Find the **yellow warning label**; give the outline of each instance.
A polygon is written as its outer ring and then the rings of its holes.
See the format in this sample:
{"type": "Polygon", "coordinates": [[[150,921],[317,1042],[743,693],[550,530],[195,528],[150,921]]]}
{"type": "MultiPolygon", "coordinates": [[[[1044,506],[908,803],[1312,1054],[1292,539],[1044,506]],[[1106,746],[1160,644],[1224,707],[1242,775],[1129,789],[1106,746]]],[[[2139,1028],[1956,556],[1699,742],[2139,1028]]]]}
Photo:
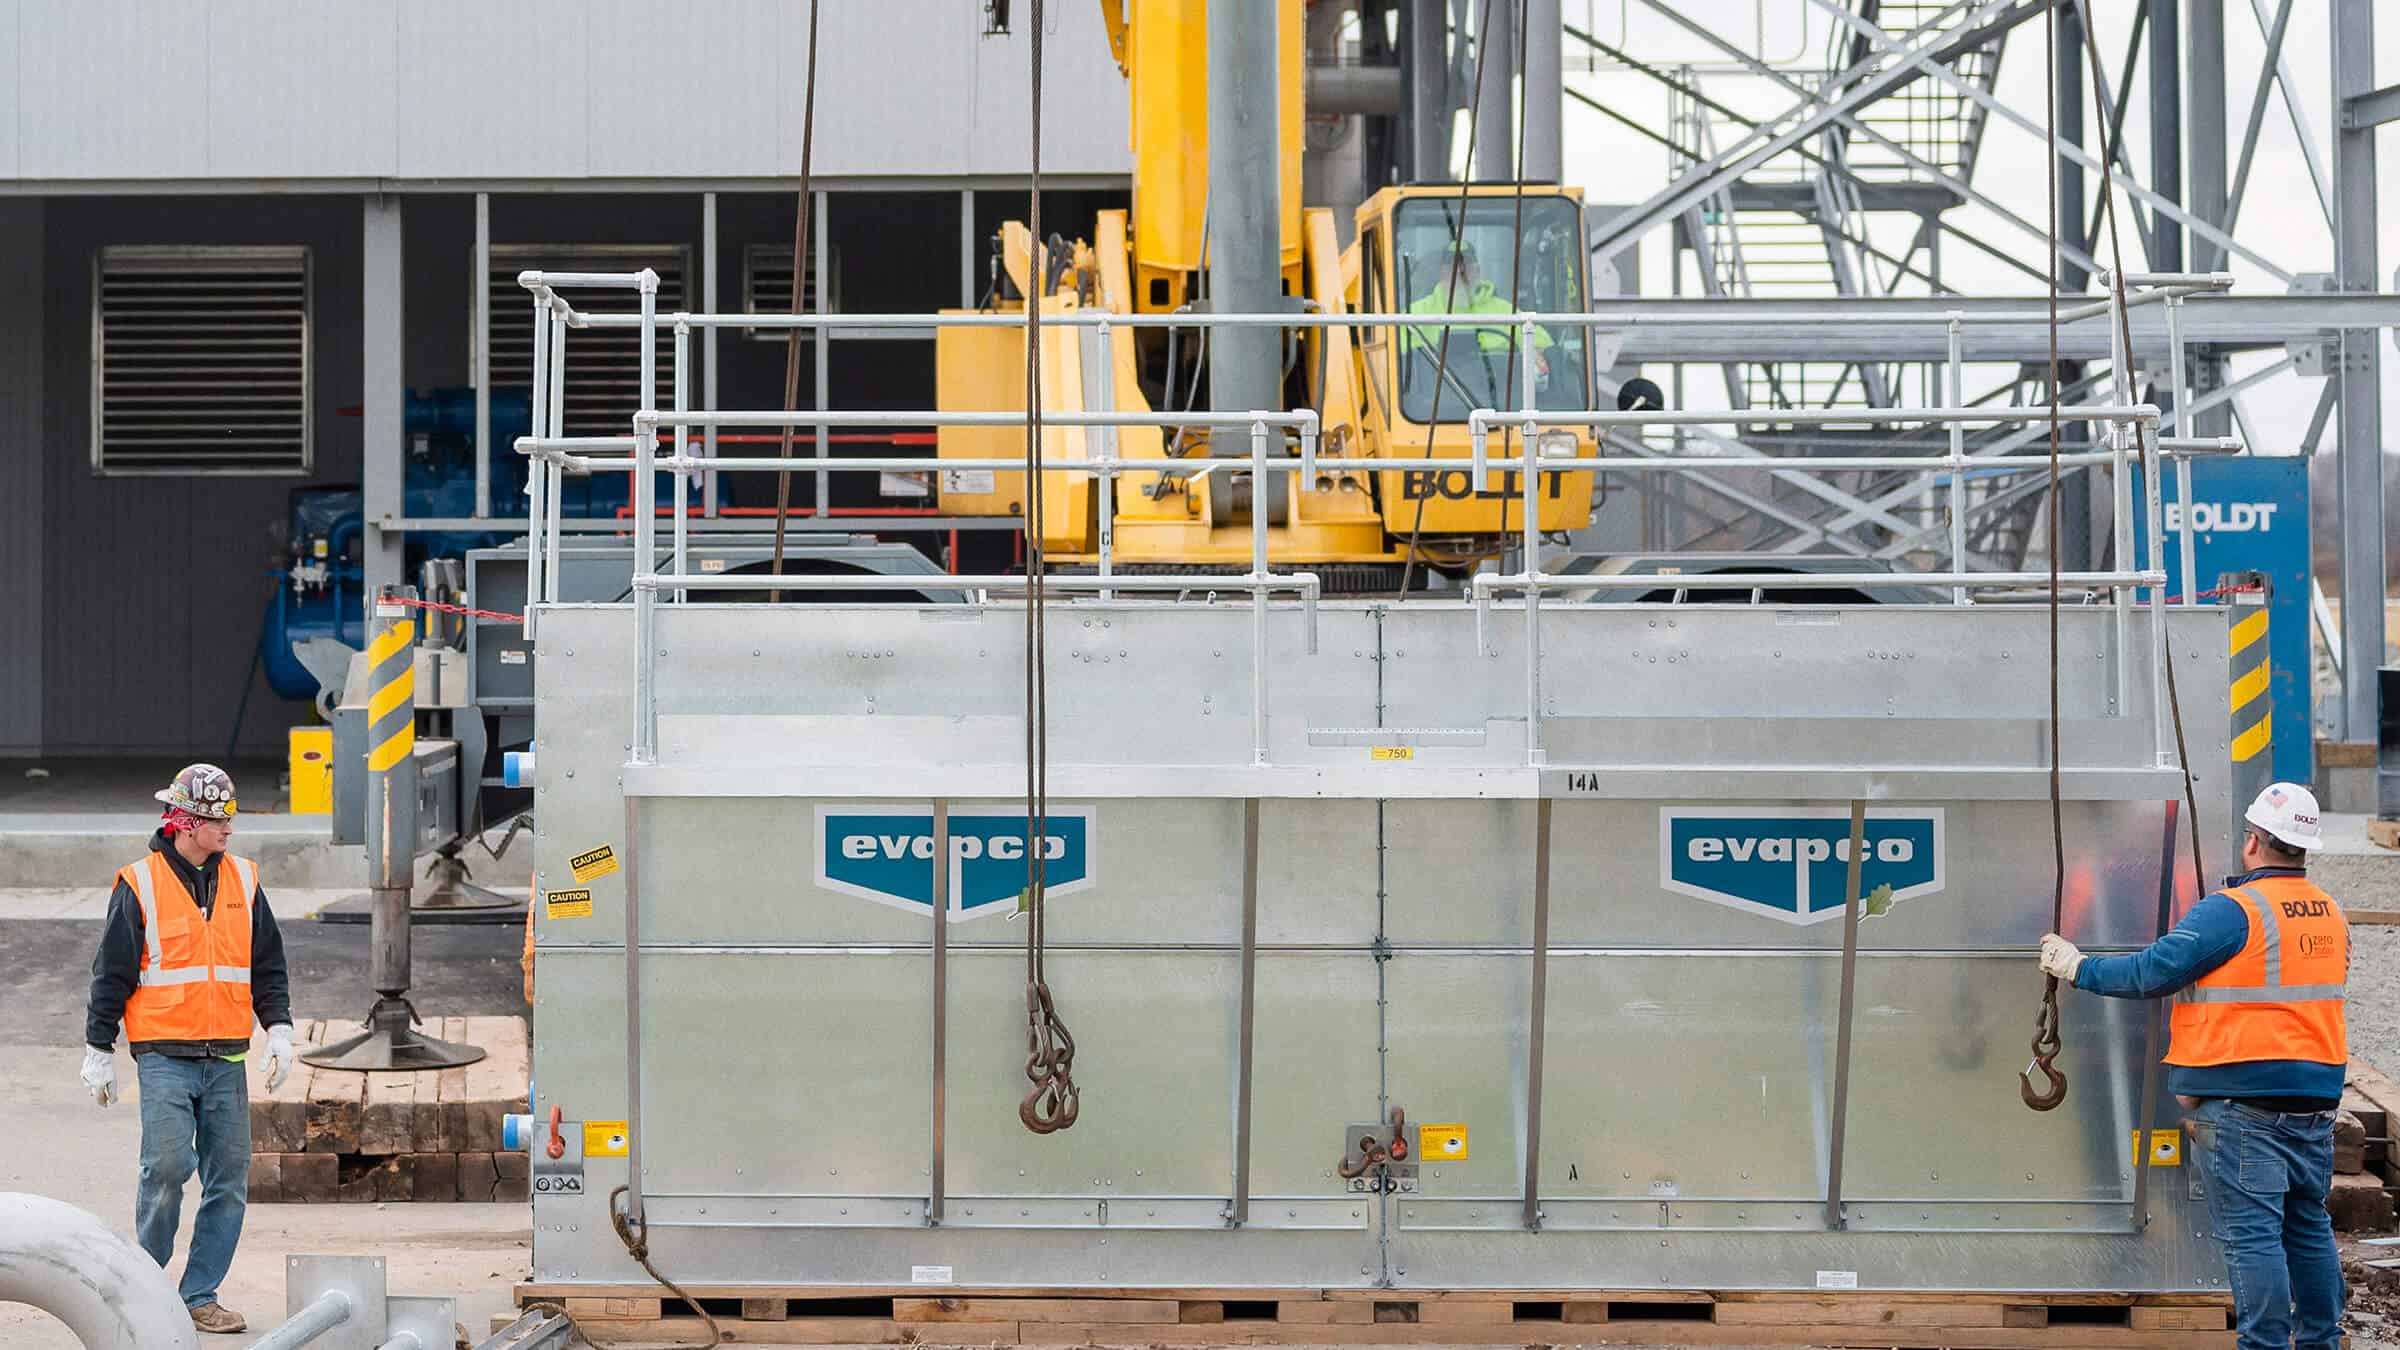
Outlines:
{"type": "Polygon", "coordinates": [[[1370,748],[1370,757],[1372,761],[1408,761],[1414,759],[1414,748],[1409,746],[1375,746],[1370,748]]]}
{"type": "Polygon", "coordinates": [[[603,845],[570,857],[569,866],[575,880],[580,883],[586,883],[618,872],[620,868],[611,846],[603,845]]]}
{"type": "Polygon", "coordinates": [[[1448,1124],[1422,1124],[1418,1127],[1420,1160],[1425,1162],[1464,1161],[1469,1158],[1468,1127],[1462,1123],[1448,1124]]]}
{"type": "Polygon", "coordinates": [[[589,917],[593,911],[592,891],[587,888],[547,891],[545,898],[545,911],[548,918],[555,919],[578,917],[589,917]]]}
{"type": "Polygon", "coordinates": [[[2181,1135],[2179,1128],[2152,1131],[2151,1144],[2153,1165],[2166,1166],[2179,1166],[2182,1160],[2181,1135]]]}
{"type": "Polygon", "coordinates": [[[627,1155],[629,1144],[628,1121],[588,1121],[583,1124],[583,1153],[586,1158],[603,1157],[622,1157],[627,1155]]]}

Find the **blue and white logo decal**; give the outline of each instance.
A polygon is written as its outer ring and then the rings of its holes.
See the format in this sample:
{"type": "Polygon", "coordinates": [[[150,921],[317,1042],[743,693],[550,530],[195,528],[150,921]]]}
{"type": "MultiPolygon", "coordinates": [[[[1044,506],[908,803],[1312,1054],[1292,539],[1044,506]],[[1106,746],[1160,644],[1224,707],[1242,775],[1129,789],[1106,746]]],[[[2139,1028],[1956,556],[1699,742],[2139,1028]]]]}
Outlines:
{"type": "MultiPolygon", "coordinates": [[[[1660,812],[1660,883],[1664,889],[1794,925],[1808,925],[1835,919],[1843,912],[1849,848],[1848,807],[1759,807],[1661,807],[1660,812]]],[[[1939,808],[1869,808],[1865,817],[1861,894],[1889,885],[1891,901],[1934,893],[1944,885],[1944,812],[1939,808]]]]}
{"type": "MultiPolygon", "coordinates": [[[[908,805],[818,806],[815,817],[815,881],[820,887],[921,913],[932,906],[934,889],[932,816],[927,808],[908,805]]],[[[1022,809],[952,808],[949,817],[951,922],[1016,911],[1018,895],[1030,882],[1026,814],[1022,809]]],[[[1094,881],[1093,807],[1052,807],[1046,817],[1044,851],[1046,894],[1055,895],[1086,889],[1094,881]]]]}

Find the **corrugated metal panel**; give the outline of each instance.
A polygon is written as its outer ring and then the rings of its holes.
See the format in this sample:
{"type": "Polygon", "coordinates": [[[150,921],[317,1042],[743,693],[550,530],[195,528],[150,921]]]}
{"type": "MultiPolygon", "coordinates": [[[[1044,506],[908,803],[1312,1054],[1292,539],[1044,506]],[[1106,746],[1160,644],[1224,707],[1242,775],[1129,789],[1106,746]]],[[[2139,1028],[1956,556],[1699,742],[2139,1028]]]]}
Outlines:
{"type": "MultiPolygon", "coordinates": [[[[0,318],[13,337],[0,345],[0,468],[7,472],[10,489],[0,493],[0,752],[38,750],[42,736],[43,668],[43,600],[45,577],[43,415],[44,331],[42,298],[43,204],[38,201],[0,201],[0,255],[19,260],[16,265],[0,269],[0,318]]],[[[0,23],[12,18],[0,7],[0,23]]]]}
{"type": "MultiPolygon", "coordinates": [[[[0,79],[5,79],[12,90],[21,84],[18,73],[20,42],[18,32],[22,0],[0,0],[0,79]]],[[[0,138],[0,179],[18,177],[20,172],[17,118],[13,101],[0,100],[0,138]]]]}
{"type": "MultiPolygon", "coordinates": [[[[594,73],[585,53],[590,16],[580,0],[534,0],[497,6],[486,0],[414,0],[400,9],[397,25],[398,175],[411,178],[535,176],[581,178],[589,173],[589,123],[583,89],[594,73]]],[[[630,68],[599,73],[619,82],[619,97],[649,103],[654,117],[670,91],[630,68]]],[[[663,4],[653,6],[657,28],[701,20],[703,13],[663,4]]]]}
{"type": "Polygon", "coordinates": [[[19,52],[13,87],[22,177],[186,177],[208,171],[207,77],[208,9],[169,0],[99,0],[70,4],[36,2],[22,5],[18,18],[19,52]]]}
{"type": "MultiPolygon", "coordinates": [[[[1043,166],[1046,173],[1123,172],[1130,168],[1127,87],[1109,51],[1098,4],[1064,4],[1050,7],[1052,30],[1044,35],[1043,166]]],[[[1007,38],[974,38],[973,98],[957,100],[951,115],[970,139],[969,161],[977,173],[1024,173],[1029,166],[1030,15],[1023,16],[1007,38]]]]}
{"type": "MultiPolygon", "coordinates": [[[[661,0],[520,0],[374,0],[293,8],[273,0],[0,0],[0,78],[0,177],[63,179],[374,177],[427,179],[779,177],[798,172],[803,120],[806,7],[766,0],[688,6],[661,0]]],[[[935,176],[1023,172],[1027,22],[1009,39],[982,38],[980,8],[966,0],[832,0],[823,16],[815,168],[826,175],[935,176]]],[[[1112,63],[1096,6],[1058,5],[1046,43],[1045,168],[1057,173],[1121,173],[1127,169],[1125,84],[1112,63]]]]}
{"type": "Polygon", "coordinates": [[[771,171],[778,145],[779,86],[802,79],[805,47],[780,41],[780,15],[796,7],[778,0],[724,0],[664,18],[654,0],[590,0],[587,54],[592,77],[581,94],[589,126],[590,173],[597,176],[754,175],[771,171]]]}
{"type": "Polygon", "coordinates": [[[214,0],[207,7],[208,173],[214,176],[388,176],[396,170],[396,15],[393,0],[349,0],[337,6],[291,5],[285,0],[214,0]]]}
{"type": "MultiPolygon", "coordinates": [[[[43,740],[47,753],[222,754],[236,714],[269,589],[269,531],[298,481],[356,481],[359,423],[335,410],[356,397],[359,377],[359,207],[355,198],[61,200],[47,204],[44,290],[48,345],[44,406],[46,441],[42,545],[51,561],[45,576],[43,740]],[[90,467],[91,250],[117,242],[154,242],[164,237],[203,243],[287,243],[307,246],[319,268],[313,417],[319,451],[313,479],[100,477],[90,467]]],[[[241,738],[244,750],[273,754],[300,710],[275,699],[255,686],[241,738]]]]}
{"type": "MultiPolygon", "coordinates": [[[[814,172],[827,175],[906,172],[950,174],[967,173],[975,162],[967,122],[973,104],[964,95],[974,87],[976,46],[982,24],[979,6],[951,0],[897,0],[882,6],[829,5],[821,21],[814,172]]],[[[781,84],[780,138],[773,173],[796,174],[800,167],[804,125],[807,6],[784,6],[774,41],[784,54],[786,77],[781,84]]]]}

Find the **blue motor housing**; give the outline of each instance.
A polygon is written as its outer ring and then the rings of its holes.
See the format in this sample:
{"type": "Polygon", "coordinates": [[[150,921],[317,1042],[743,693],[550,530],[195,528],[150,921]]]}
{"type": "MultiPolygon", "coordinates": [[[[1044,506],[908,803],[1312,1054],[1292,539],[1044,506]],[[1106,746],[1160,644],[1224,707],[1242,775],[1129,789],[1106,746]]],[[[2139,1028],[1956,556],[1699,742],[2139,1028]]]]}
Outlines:
{"type": "MultiPolygon", "coordinates": [[[[297,645],[322,636],[363,651],[366,640],[361,556],[362,496],[355,485],[320,485],[293,489],[283,528],[282,550],[273,573],[277,584],[265,607],[258,647],[259,662],[274,693],[288,699],[314,698],[321,682],[296,653],[297,645]]],[[[405,460],[404,513],[409,519],[472,518],[475,514],[474,390],[469,386],[410,391],[404,407],[405,460]]],[[[527,462],[507,447],[530,430],[530,398],[525,389],[497,389],[491,398],[490,513],[499,529],[411,532],[405,537],[408,576],[426,559],[463,558],[469,549],[498,546],[522,534],[527,462]]],[[[573,517],[613,515],[629,505],[629,479],[624,474],[591,474],[566,480],[560,514],[573,517]]]]}

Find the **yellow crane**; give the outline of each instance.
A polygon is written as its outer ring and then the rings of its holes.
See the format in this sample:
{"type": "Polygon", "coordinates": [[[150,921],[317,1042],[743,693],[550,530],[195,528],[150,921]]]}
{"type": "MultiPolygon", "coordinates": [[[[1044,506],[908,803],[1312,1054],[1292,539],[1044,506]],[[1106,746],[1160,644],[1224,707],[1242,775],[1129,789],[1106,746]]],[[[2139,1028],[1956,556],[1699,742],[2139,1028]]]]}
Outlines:
{"type": "MultiPolygon", "coordinates": [[[[1581,327],[1537,327],[1529,351],[1517,324],[1494,322],[1249,331],[1274,366],[1229,410],[1314,408],[1322,421],[1321,455],[1392,460],[1392,470],[1277,473],[1266,487],[1271,561],[1318,568],[1333,593],[1392,589],[1413,551],[1417,568],[1459,572],[1514,545],[1522,528],[1523,494],[1515,474],[1493,473],[1479,492],[1466,470],[1409,470],[1408,461],[1469,455],[1468,411],[1521,405],[1522,361],[1533,364],[1537,408],[1591,407],[1590,345],[1581,327]]],[[[1341,248],[1331,209],[1301,207],[1303,0],[1251,0],[1275,13],[1249,40],[1272,43],[1274,125],[1274,263],[1247,293],[1248,305],[1324,314],[1583,312],[1590,296],[1580,192],[1553,184],[1480,183],[1386,186],[1357,207],[1355,242],[1341,248]]],[[[1002,226],[992,310],[1019,313],[1037,291],[1045,318],[1100,309],[1121,315],[1240,310],[1211,246],[1211,113],[1207,0],[1101,0],[1112,48],[1129,81],[1133,179],[1132,210],[1100,212],[1092,238],[1039,247],[1021,221],[1002,226]]],[[[1113,563],[1121,572],[1245,570],[1251,559],[1246,431],[1213,468],[1205,432],[1115,428],[1121,458],[1160,461],[1160,472],[1127,472],[1113,493],[1113,563]]],[[[1045,412],[1205,410],[1240,331],[1051,325],[1041,328],[1045,412]]],[[[944,328],[937,338],[937,405],[946,410],[1023,408],[1026,340],[1018,328],[944,328]]],[[[1046,472],[1040,536],[1052,562],[1072,566],[1097,557],[1099,495],[1087,474],[1046,472]]],[[[1024,473],[961,470],[938,474],[941,508],[961,514],[1019,514],[1025,509],[1024,473]]],[[[1539,486],[1538,529],[1571,530],[1590,521],[1592,474],[1547,473],[1539,486]]],[[[1004,428],[942,428],[939,456],[995,459],[1017,453],[1022,434],[1004,428]]],[[[1095,428],[1049,426],[1044,432],[1046,461],[1087,458],[1104,433],[1095,428]]],[[[1540,435],[1544,456],[1596,455],[1591,431],[1555,430],[1540,435]]]]}

